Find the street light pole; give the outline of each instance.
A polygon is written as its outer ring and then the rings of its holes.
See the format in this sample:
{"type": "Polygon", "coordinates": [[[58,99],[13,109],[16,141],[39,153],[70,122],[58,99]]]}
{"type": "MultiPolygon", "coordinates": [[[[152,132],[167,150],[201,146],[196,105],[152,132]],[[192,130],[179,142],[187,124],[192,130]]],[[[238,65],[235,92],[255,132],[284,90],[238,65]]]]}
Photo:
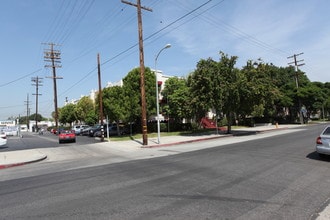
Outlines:
{"type": "Polygon", "coordinates": [[[157,116],[157,132],[158,140],[158,144],[160,144],[160,129],[159,112],[159,101],[158,82],[157,65],[157,61],[158,57],[162,51],[166,49],[171,47],[171,44],[166,44],[165,47],[164,47],[160,50],[156,56],[155,61],[155,69],[156,85],[156,100],[157,116]]]}

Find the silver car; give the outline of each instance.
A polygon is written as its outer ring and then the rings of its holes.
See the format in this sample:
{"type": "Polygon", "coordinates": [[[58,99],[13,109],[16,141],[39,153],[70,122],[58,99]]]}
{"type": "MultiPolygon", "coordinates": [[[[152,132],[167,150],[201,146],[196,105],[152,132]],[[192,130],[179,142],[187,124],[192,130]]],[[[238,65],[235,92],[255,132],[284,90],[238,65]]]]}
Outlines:
{"type": "Polygon", "coordinates": [[[322,132],[318,138],[317,136],[316,143],[316,150],[320,156],[329,155],[330,155],[330,125],[329,125],[325,127],[325,128],[322,132]]]}
{"type": "Polygon", "coordinates": [[[74,125],[72,128],[72,130],[74,130],[76,135],[80,135],[83,130],[84,129],[90,126],[86,125],[74,125]]]}

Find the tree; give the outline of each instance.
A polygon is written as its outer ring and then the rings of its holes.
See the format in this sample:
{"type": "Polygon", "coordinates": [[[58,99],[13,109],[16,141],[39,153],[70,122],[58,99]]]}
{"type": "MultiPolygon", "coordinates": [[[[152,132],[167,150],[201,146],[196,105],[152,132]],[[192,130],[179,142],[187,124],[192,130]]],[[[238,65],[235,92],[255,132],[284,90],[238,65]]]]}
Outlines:
{"type": "Polygon", "coordinates": [[[92,125],[96,123],[98,119],[94,120],[94,114],[97,116],[95,112],[95,108],[94,105],[93,100],[92,100],[87,96],[85,96],[81,98],[76,105],[76,109],[75,111],[76,115],[76,119],[81,122],[85,122],[87,124],[92,125]],[[90,112],[94,112],[95,113],[92,113],[90,112]]]}
{"type": "Polygon", "coordinates": [[[45,119],[41,114],[37,114],[37,118],[35,112],[34,114],[32,114],[29,116],[29,120],[35,120],[33,121],[37,120],[39,122],[43,120],[45,120],[45,119]]]}
{"type": "Polygon", "coordinates": [[[127,111],[128,107],[127,108],[128,102],[128,98],[125,94],[124,88],[123,88],[119,86],[115,86],[113,87],[105,88],[102,93],[103,95],[103,103],[104,113],[109,116],[109,117],[111,121],[115,121],[117,125],[117,130],[119,135],[119,125],[120,121],[126,121],[130,118],[127,111]]]}
{"type": "Polygon", "coordinates": [[[217,63],[210,58],[206,60],[200,60],[197,64],[196,70],[188,76],[187,84],[189,88],[190,100],[193,112],[197,120],[200,121],[213,106],[212,105],[214,104],[211,99],[212,83],[212,78],[210,72],[214,72],[212,71],[217,63]]]}
{"type": "MultiPolygon", "coordinates": [[[[129,113],[131,117],[134,121],[141,119],[141,103],[140,80],[140,68],[135,68],[129,72],[127,76],[123,80],[123,85],[125,92],[126,96],[129,97],[128,102],[129,102],[128,106],[129,113]]],[[[145,70],[145,89],[147,109],[147,119],[151,116],[156,114],[156,99],[155,101],[156,93],[156,84],[155,86],[156,81],[155,74],[151,72],[150,68],[146,67],[145,70]]]]}
{"type": "Polygon", "coordinates": [[[169,79],[165,82],[165,86],[163,91],[162,92],[163,99],[166,103],[167,104],[163,107],[162,112],[167,115],[174,119],[174,121],[179,122],[181,123],[184,118],[188,119],[192,117],[192,112],[190,103],[189,88],[188,88],[186,79],[174,77],[169,79]]]}
{"type": "Polygon", "coordinates": [[[324,103],[323,104],[323,115],[326,117],[328,117],[330,110],[330,82],[326,82],[324,85],[324,91],[326,95],[326,98],[324,103]]]}
{"type": "Polygon", "coordinates": [[[231,126],[233,122],[234,113],[238,111],[239,107],[240,98],[239,93],[239,85],[240,80],[239,76],[239,70],[233,67],[236,63],[237,57],[235,56],[228,57],[228,55],[220,51],[220,56],[221,56],[220,60],[218,64],[219,72],[221,76],[221,82],[222,80],[221,86],[223,91],[222,95],[223,103],[223,107],[222,109],[226,116],[227,120],[227,132],[231,134],[231,126]]]}
{"type": "Polygon", "coordinates": [[[76,105],[70,103],[62,107],[59,116],[59,121],[64,124],[69,123],[70,125],[71,126],[73,122],[77,120],[76,115],[76,105]]]}
{"type": "Polygon", "coordinates": [[[84,120],[86,124],[91,125],[93,125],[98,122],[99,118],[98,114],[94,111],[96,110],[90,110],[89,113],[88,111],[84,120]]]}
{"type": "Polygon", "coordinates": [[[266,64],[260,61],[257,62],[248,61],[246,67],[245,65],[241,71],[241,78],[242,80],[239,87],[240,93],[240,109],[239,113],[244,117],[247,115],[254,117],[263,117],[268,118],[274,116],[276,112],[275,103],[280,97],[280,90],[274,85],[277,79],[276,77],[278,73],[278,68],[277,68],[271,64],[266,64]]]}
{"type": "Polygon", "coordinates": [[[324,89],[323,88],[323,84],[318,82],[310,82],[300,89],[298,90],[298,94],[301,99],[301,101],[305,108],[306,108],[309,115],[308,116],[311,114],[317,114],[319,110],[321,110],[326,100],[327,96],[324,89]]]}

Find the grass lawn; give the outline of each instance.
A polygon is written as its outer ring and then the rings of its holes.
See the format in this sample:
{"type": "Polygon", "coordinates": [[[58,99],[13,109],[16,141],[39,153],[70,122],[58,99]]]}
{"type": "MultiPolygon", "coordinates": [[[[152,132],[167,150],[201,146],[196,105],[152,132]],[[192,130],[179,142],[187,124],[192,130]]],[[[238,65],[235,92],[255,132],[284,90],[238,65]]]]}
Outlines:
{"type": "MultiPolygon", "coordinates": [[[[195,135],[204,135],[215,134],[215,129],[209,130],[211,129],[199,129],[197,130],[190,131],[174,132],[161,132],[161,137],[170,136],[176,136],[195,135]]],[[[111,136],[110,139],[112,141],[125,141],[129,140],[142,139],[142,134],[135,134],[131,136],[129,135],[115,136],[111,136]]],[[[157,133],[148,133],[148,138],[155,138],[157,137],[157,133]]],[[[235,129],[242,128],[242,126],[232,126],[232,129],[235,129]]],[[[223,132],[224,131],[219,131],[219,133],[223,132]]]]}

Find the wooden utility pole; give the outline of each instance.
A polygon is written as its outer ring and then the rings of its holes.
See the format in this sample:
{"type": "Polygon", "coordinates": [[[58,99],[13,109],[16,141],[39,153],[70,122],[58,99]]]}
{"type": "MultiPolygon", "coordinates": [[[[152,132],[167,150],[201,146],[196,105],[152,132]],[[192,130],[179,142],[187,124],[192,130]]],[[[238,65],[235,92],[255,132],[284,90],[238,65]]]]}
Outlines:
{"type": "Polygon", "coordinates": [[[47,45],[50,45],[50,49],[47,49],[43,52],[45,53],[44,58],[46,62],[51,62],[51,65],[45,65],[45,67],[51,67],[53,71],[53,75],[52,77],[48,77],[46,78],[51,78],[53,79],[54,91],[54,98],[55,116],[55,127],[58,128],[58,115],[57,96],[57,86],[56,81],[57,79],[61,79],[64,77],[60,77],[56,76],[56,68],[61,68],[60,62],[61,63],[60,59],[61,52],[58,50],[54,50],[55,43],[50,43],[47,45]]]}
{"type": "Polygon", "coordinates": [[[29,98],[29,94],[27,94],[27,101],[23,101],[26,103],[27,107],[26,111],[27,111],[26,121],[27,127],[28,130],[29,128],[29,105],[30,103],[29,98]]]}
{"type": "Polygon", "coordinates": [[[99,54],[97,54],[97,58],[98,74],[98,78],[99,94],[99,106],[100,116],[101,132],[101,142],[105,141],[104,140],[104,128],[103,117],[104,119],[103,113],[103,109],[102,92],[101,79],[100,62],[100,58],[99,54]]]}
{"type": "MultiPolygon", "coordinates": [[[[299,83],[298,75],[299,73],[299,68],[297,67],[305,65],[304,63],[299,63],[304,61],[303,59],[301,60],[297,60],[297,56],[299,56],[303,54],[304,53],[298,53],[300,54],[295,54],[289,57],[286,58],[290,59],[293,58],[294,60],[295,61],[288,63],[290,65],[294,64],[295,68],[295,80],[297,91],[298,93],[299,83]]],[[[301,100],[298,97],[298,109],[299,107],[298,111],[300,122],[300,124],[302,124],[304,123],[303,116],[303,112],[301,100]]]]}
{"type": "Polygon", "coordinates": [[[34,86],[36,86],[36,93],[31,95],[35,95],[36,97],[36,105],[35,122],[35,131],[38,132],[38,96],[42,94],[39,94],[39,86],[41,86],[43,85],[39,83],[42,83],[42,78],[41,78],[37,76],[38,77],[32,77],[31,81],[35,84],[31,84],[34,86]]]}
{"type": "Polygon", "coordinates": [[[152,11],[152,9],[141,6],[141,1],[137,0],[137,4],[136,4],[122,0],[121,1],[121,2],[132,6],[137,7],[138,23],[139,44],[139,48],[140,54],[139,52],[140,64],[140,80],[141,100],[141,104],[142,124],[143,144],[144,145],[148,145],[147,127],[146,108],[145,85],[145,78],[144,73],[145,69],[144,64],[143,40],[142,22],[141,9],[147,10],[148,11],[152,11]]]}

